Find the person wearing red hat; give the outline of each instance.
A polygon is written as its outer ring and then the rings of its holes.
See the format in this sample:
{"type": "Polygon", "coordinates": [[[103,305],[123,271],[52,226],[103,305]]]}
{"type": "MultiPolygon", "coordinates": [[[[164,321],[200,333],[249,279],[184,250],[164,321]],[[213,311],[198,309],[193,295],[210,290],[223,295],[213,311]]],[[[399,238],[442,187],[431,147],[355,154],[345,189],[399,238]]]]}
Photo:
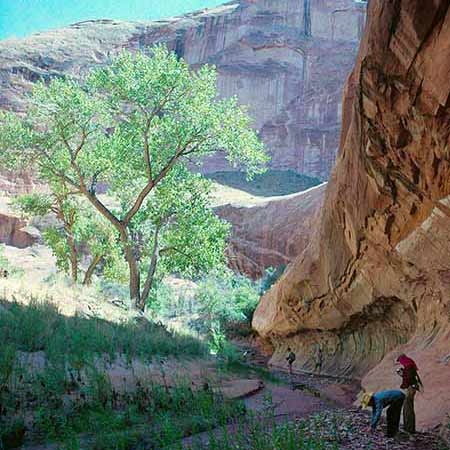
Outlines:
{"type": "Polygon", "coordinates": [[[422,382],[418,374],[418,369],[414,360],[402,353],[397,359],[397,361],[402,367],[397,370],[397,372],[402,378],[402,383],[400,388],[405,390],[406,396],[403,411],[403,422],[405,431],[412,433],[416,433],[416,420],[414,406],[414,401],[417,390],[418,391],[423,387],[422,382]]]}

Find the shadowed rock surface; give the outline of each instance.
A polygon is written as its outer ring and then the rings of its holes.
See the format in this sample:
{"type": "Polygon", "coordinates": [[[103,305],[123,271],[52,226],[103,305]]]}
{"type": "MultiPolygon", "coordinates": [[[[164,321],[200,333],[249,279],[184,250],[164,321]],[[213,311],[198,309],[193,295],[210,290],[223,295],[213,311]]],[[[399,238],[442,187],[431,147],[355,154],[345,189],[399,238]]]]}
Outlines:
{"type": "Polygon", "coordinates": [[[12,211],[5,200],[0,195],[0,245],[3,244],[21,249],[32,246],[34,244],[39,240],[39,234],[38,230],[28,226],[28,224],[12,211]]]}
{"type": "Polygon", "coordinates": [[[399,387],[400,379],[393,374],[395,357],[399,351],[407,351],[416,359],[425,385],[425,394],[416,397],[419,428],[438,424],[449,410],[450,394],[448,387],[450,369],[443,358],[449,354],[450,308],[450,164],[448,151],[450,135],[450,2],[442,0],[424,3],[419,0],[395,1],[371,0],[369,8],[369,19],[355,68],[345,90],[342,136],[337,164],[327,188],[322,215],[309,246],[289,267],[284,276],[262,300],[255,314],[253,324],[257,331],[275,347],[272,362],[282,362],[288,345],[296,350],[298,367],[313,369],[320,358],[318,348],[322,348],[324,372],[362,376],[372,369],[363,379],[363,386],[370,389],[399,387]]]}
{"type": "MultiPolygon", "coordinates": [[[[134,50],[143,49],[155,43],[165,43],[195,67],[205,63],[216,64],[218,72],[218,86],[221,96],[237,95],[241,103],[247,105],[257,128],[272,154],[272,166],[281,169],[288,168],[326,180],[334,163],[337,150],[341,111],[341,93],[344,82],[354,62],[365,16],[365,5],[351,0],[236,0],[218,8],[201,11],[182,17],[150,22],[124,22],[109,20],[86,21],[52,31],[35,34],[25,39],[8,39],[0,42],[0,108],[24,111],[26,106],[26,96],[35,81],[68,75],[79,77],[90,67],[104,63],[123,48],[134,50]]],[[[224,158],[219,156],[207,161],[204,169],[209,172],[230,168],[224,158]]]]}

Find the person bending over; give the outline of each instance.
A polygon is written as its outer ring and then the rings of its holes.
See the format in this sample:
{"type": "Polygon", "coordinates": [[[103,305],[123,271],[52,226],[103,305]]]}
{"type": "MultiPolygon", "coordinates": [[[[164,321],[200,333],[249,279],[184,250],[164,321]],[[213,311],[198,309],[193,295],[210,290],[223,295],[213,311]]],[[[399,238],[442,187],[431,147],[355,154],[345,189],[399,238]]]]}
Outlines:
{"type": "Polygon", "coordinates": [[[383,409],[387,407],[387,437],[394,437],[399,429],[400,418],[403,404],[406,396],[399,390],[387,390],[375,393],[367,392],[363,395],[361,402],[362,408],[372,407],[372,417],[369,431],[373,432],[376,428],[380,420],[383,409]]]}

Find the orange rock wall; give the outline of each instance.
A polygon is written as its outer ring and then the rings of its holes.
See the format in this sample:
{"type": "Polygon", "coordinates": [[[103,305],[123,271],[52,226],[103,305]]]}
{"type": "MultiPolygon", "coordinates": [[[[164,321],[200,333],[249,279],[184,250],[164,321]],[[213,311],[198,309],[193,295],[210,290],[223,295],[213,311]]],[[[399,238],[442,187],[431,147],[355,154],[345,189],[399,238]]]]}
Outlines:
{"type": "Polygon", "coordinates": [[[450,352],[450,105],[450,2],[442,0],[427,2],[419,0],[370,0],[368,21],[355,68],[348,81],[344,96],[344,112],[340,148],[337,164],[328,186],[321,219],[308,247],[289,267],[286,273],[267,295],[263,297],[254,317],[253,327],[276,348],[271,361],[281,363],[288,344],[298,352],[298,367],[313,368],[319,346],[323,350],[325,372],[363,376],[372,370],[363,380],[364,387],[376,389],[399,386],[399,381],[393,374],[393,360],[398,351],[405,349],[415,357],[425,376],[426,394],[418,397],[418,426],[430,426],[441,420],[450,409],[450,368],[440,359],[450,352]]]}

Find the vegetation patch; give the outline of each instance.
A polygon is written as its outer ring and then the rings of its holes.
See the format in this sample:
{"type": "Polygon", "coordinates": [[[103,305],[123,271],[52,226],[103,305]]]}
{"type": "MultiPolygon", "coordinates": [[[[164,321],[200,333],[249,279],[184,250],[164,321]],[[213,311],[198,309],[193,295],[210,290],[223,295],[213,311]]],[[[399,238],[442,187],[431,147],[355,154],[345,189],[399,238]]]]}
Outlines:
{"type": "Polygon", "coordinates": [[[306,419],[301,419],[296,421],[287,419],[279,421],[274,412],[275,408],[269,395],[266,399],[267,404],[264,412],[260,414],[250,414],[235,421],[232,434],[227,430],[220,432],[210,432],[207,439],[202,442],[198,439],[193,442],[189,450],[271,450],[339,450],[351,426],[351,422],[336,413],[330,413],[318,414],[306,419]]]}
{"type": "Polygon", "coordinates": [[[256,175],[249,181],[246,173],[241,171],[220,171],[207,174],[208,178],[221,184],[235,188],[244,191],[253,195],[266,197],[287,195],[303,191],[320,184],[322,181],[317,178],[298,173],[292,170],[268,170],[264,173],[256,175]]]}
{"type": "Polygon", "coordinates": [[[118,355],[124,355],[132,367],[133,358],[149,361],[156,357],[171,355],[188,356],[203,356],[206,347],[193,338],[169,332],[162,326],[145,322],[138,324],[134,323],[114,324],[102,320],[61,316],[52,304],[34,302],[29,306],[3,302],[0,307],[0,338],[4,345],[0,358],[0,428],[3,448],[14,448],[26,442],[60,441],[64,448],[144,448],[130,446],[146,444],[145,448],[160,448],[179,440],[184,436],[216,427],[243,413],[241,402],[225,400],[206,378],[201,386],[193,386],[189,379],[168,383],[162,365],[160,382],[138,377],[134,386],[120,390],[108,374],[118,355]]]}
{"type": "Polygon", "coordinates": [[[213,272],[197,281],[187,294],[183,293],[179,294],[167,283],[163,283],[155,294],[156,296],[151,302],[151,309],[156,317],[160,318],[169,323],[173,320],[181,319],[188,330],[193,331],[204,337],[213,347],[214,353],[220,352],[221,342],[225,342],[226,338],[245,337],[252,334],[251,324],[252,318],[260,297],[261,283],[253,281],[243,276],[235,274],[229,269],[213,272]]]}

